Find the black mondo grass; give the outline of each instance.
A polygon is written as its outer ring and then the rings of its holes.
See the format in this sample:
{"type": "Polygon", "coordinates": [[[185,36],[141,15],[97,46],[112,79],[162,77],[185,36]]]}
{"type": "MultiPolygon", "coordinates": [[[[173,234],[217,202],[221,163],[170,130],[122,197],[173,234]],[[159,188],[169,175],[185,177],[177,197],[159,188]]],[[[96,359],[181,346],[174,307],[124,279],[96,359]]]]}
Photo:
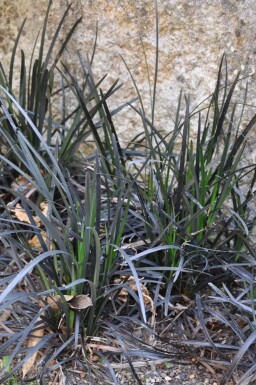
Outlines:
{"type": "MultiPolygon", "coordinates": [[[[247,138],[255,128],[256,114],[247,120],[247,103],[248,83],[238,103],[237,85],[244,81],[239,74],[230,82],[226,55],[222,56],[215,88],[211,96],[194,108],[192,98],[181,93],[170,131],[165,133],[157,127],[158,17],[156,6],[156,60],[153,84],[149,84],[151,99],[151,113],[147,116],[140,90],[124,58],[124,62],[137,92],[137,97],[114,109],[109,109],[109,98],[121,88],[117,81],[103,94],[102,87],[105,76],[97,82],[93,76],[93,64],[97,42],[97,30],[91,57],[86,61],[78,54],[78,67],[83,79],[62,63],[61,57],[81,19],[74,23],[57,52],[55,47],[71,6],[67,8],[46,51],[45,46],[46,32],[50,3],[27,69],[26,53],[22,51],[18,91],[14,88],[15,68],[19,43],[25,26],[24,21],[16,39],[8,73],[0,65],[0,232],[1,246],[0,269],[0,357],[4,364],[0,382],[4,383],[14,375],[37,380],[43,383],[61,370],[74,366],[84,371],[92,384],[106,375],[106,380],[118,384],[117,369],[121,358],[125,360],[137,384],[142,383],[134,364],[139,357],[148,360],[164,360],[186,363],[193,355],[194,361],[222,370],[222,385],[235,378],[240,385],[250,384],[255,378],[255,196],[256,167],[246,160],[247,138]],[[123,113],[126,106],[141,117],[143,130],[126,148],[122,146],[115,125],[115,115],[123,113]],[[94,154],[81,153],[80,145],[93,141],[94,154]],[[40,357],[36,371],[23,369],[33,358],[40,357]],[[61,100],[62,110],[59,114],[53,113],[53,100],[56,96],[61,100]],[[72,94],[72,106],[66,105],[72,94]]],[[[146,50],[141,39],[145,61],[146,50]]]]}

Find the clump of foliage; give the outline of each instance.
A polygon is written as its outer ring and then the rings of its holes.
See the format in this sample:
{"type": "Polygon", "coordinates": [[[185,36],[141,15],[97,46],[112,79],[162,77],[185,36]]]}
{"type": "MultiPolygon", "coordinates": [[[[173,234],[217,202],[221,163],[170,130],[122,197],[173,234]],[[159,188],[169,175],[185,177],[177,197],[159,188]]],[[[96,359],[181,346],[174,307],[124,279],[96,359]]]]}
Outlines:
{"type": "MultiPolygon", "coordinates": [[[[35,47],[27,71],[25,53],[21,52],[20,79],[18,93],[13,89],[14,65],[23,24],[16,40],[8,74],[0,67],[0,101],[1,239],[2,245],[0,311],[10,315],[3,323],[5,327],[1,333],[0,357],[9,356],[0,381],[5,381],[21,368],[25,377],[29,371],[24,364],[34,360],[38,351],[42,353],[39,374],[41,382],[51,373],[71,361],[86,371],[92,384],[103,370],[118,384],[111,362],[121,354],[126,358],[136,381],[140,383],[130,357],[170,358],[170,352],[150,346],[143,339],[133,336],[134,328],[143,328],[157,338],[164,338],[156,328],[156,312],[169,329],[175,303],[183,300],[194,301],[177,319],[187,325],[187,336],[170,342],[175,345],[194,345],[195,351],[202,346],[213,350],[228,369],[222,380],[223,385],[237,366],[247,369],[239,384],[255,375],[254,354],[251,347],[255,340],[254,281],[255,256],[251,236],[255,224],[254,189],[256,176],[255,165],[241,163],[245,152],[246,138],[256,123],[255,115],[246,123],[245,118],[247,87],[242,104],[236,103],[236,86],[241,81],[239,73],[230,83],[225,55],[221,62],[213,95],[192,110],[190,98],[181,94],[177,104],[177,111],[171,132],[164,134],[155,126],[158,48],[156,52],[156,67],[152,95],[152,115],[148,117],[138,88],[131,72],[139,104],[135,106],[134,99],[112,111],[108,108],[108,99],[120,88],[117,81],[103,94],[101,87],[104,77],[99,82],[94,81],[92,68],[96,42],[88,64],[79,57],[84,80],[80,81],[59,60],[80,20],[76,22],[57,52],[55,46],[70,6],[66,11],[56,30],[48,51],[43,52],[50,2],[41,33],[41,40],[37,59],[35,47]],[[126,147],[122,149],[112,117],[129,105],[140,116],[144,131],[126,147]],[[222,327],[234,338],[231,344],[223,344],[208,326],[214,323],[222,327]],[[81,157],[78,147],[92,137],[96,149],[93,155],[81,157]],[[57,96],[62,102],[62,112],[58,118],[53,112],[53,99],[57,96]],[[202,298],[199,293],[208,286],[212,290],[210,298],[202,298]],[[197,125],[197,140],[192,141],[191,130],[197,125]],[[73,105],[66,107],[68,95],[73,95],[73,105]],[[98,347],[99,338],[107,354],[103,354],[98,347]],[[244,189],[246,179],[248,187],[244,189]]],[[[173,359],[179,360],[179,353],[173,353],[173,359]]]]}

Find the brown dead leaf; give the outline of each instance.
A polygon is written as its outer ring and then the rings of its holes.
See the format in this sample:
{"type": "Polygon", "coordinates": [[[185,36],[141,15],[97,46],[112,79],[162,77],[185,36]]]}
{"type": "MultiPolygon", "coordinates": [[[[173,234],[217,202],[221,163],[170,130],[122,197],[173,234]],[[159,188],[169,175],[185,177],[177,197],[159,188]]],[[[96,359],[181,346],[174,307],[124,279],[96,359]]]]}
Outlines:
{"type": "MultiPolygon", "coordinates": [[[[31,247],[39,249],[40,247],[41,249],[41,245],[40,243],[37,235],[34,235],[33,238],[28,241],[28,243],[29,243],[31,247]]],[[[47,233],[43,232],[41,234],[44,241],[46,241],[46,234],[47,233]]]]}
{"type": "Polygon", "coordinates": [[[87,349],[96,350],[109,351],[117,353],[122,353],[123,351],[123,349],[119,347],[120,348],[116,347],[110,346],[98,344],[89,343],[85,345],[87,349]]]}
{"type": "MultiPolygon", "coordinates": [[[[50,306],[52,310],[59,310],[60,308],[57,303],[61,301],[61,297],[58,295],[55,296],[49,296],[44,298],[44,299],[50,306]]],[[[66,300],[67,301],[73,298],[73,296],[64,295],[64,297],[66,300]]],[[[40,301],[39,304],[39,306],[43,308],[45,305],[46,304],[42,301],[40,301]]]]}
{"type": "Polygon", "coordinates": [[[4,311],[0,311],[0,320],[1,322],[5,321],[10,317],[11,313],[11,311],[9,310],[2,310],[4,311]]]}
{"type": "MultiPolygon", "coordinates": [[[[60,365],[59,378],[59,385],[65,385],[67,383],[67,379],[64,373],[63,372],[62,368],[60,365]]],[[[52,385],[54,385],[53,383],[52,385]]]]}
{"type": "MultiPolygon", "coordinates": [[[[91,299],[86,295],[79,295],[75,296],[71,295],[64,295],[64,297],[69,307],[74,310],[82,310],[93,305],[91,299]]],[[[61,296],[57,295],[55,296],[49,296],[45,299],[50,306],[52,310],[59,310],[60,306],[59,308],[58,304],[61,300],[62,302],[61,296]]],[[[43,307],[45,303],[41,302],[40,301],[40,306],[43,307]]]]}
{"type": "MultiPolygon", "coordinates": [[[[154,303],[149,293],[147,288],[144,286],[142,282],[140,282],[140,287],[142,292],[143,300],[145,305],[150,305],[150,307],[152,315],[155,315],[155,310],[154,303]]],[[[127,281],[128,284],[133,291],[138,291],[137,285],[133,276],[130,276],[127,281]]],[[[128,289],[124,287],[120,292],[119,297],[119,299],[126,303],[128,295],[128,289]]],[[[118,284],[125,282],[126,276],[119,276],[121,277],[117,279],[116,278],[115,283],[118,284]]]]}
{"type": "MultiPolygon", "coordinates": [[[[17,218],[19,221],[27,223],[31,223],[30,222],[29,218],[26,212],[22,207],[20,204],[17,204],[14,209],[11,209],[11,210],[17,218]]],[[[33,218],[35,222],[36,226],[40,227],[41,223],[40,219],[36,216],[33,216],[33,218]]]]}
{"type": "Polygon", "coordinates": [[[21,190],[23,191],[31,188],[32,186],[32,185],[26,178],[21,175],[19,177],[14,180],[11,184],[11,188],[15,191],[21,190]]]}
{"type": "Polygon", "coordinates": [[[14,334],[15,332],[5,325],[5,323],[0,321],[0,329],[4,329],[5,330],[10,334],[14,334]]]}
{"type": "Polygon", "coordinates": [[[67,302],[70,308],[76,310],[82,310],[87,308],[93,305],[91,298],[86,295],[81,294],[83,295],[78,295],[69,300],[67,300],[67,302]]]}
{"type": "Polygon", "coordinates": [[[49,203],[47,201],[43,201],[42,203],[41,201],[40,208],[42,211],[42,213],[45,214],[43,215],[47,217],[48,216],[49,208],[49,203]]]}
{"type": "MultiPolygon", "coordinates": [[[[32,248],[37,249],[41,249],[41,245],[40,243],[37,235],[35,235],[29,240],[28,241],[28,242],[32,248]]],[[[47,236],[45,232],[43,231],[42,230],[41,235],[45,243],[47,240],[47,236]]],[[[49,250],[52,250],[53,246],[52,247],[52,243],[50,243],[49,248],[49,250]]]]}
{"type": "MultiPolygon", "coordinates": [[[[38,352],[35,352],[25,363],[22,368],[22,378],[24,379],[26,375],[30,372],[34,365],[35,361],[37,357],[38,352]]],[[[27,347],[34,347],[40,340],[43,337],[44,333],[44,328],[41,328],[34,331],[33,332],[33,336],[29,338],[27,347]]],[[[37,321],[41,321],[41,320],[40,316],[37,320],[37,321]]]]}
{"type": "Polygon", "coordinates": [[[123,244],[121,248],[122,250],[131,249],[136,251],[136,250],[139,246],[143,246],[147,243],[150,243],[150,240],[149,239],[145,239],[145,240],[142,241],[142,240],[129,243],[125,244],[123,244]]]}
{"type": "Polygon", "coordinates": [[[4,311],[0,311],[0,329],[4,329],[5,330],[9,333],[11,334],[14,333],[4,322],[10,318],[11,314],[11,310],[2,310],[4,311]]]}

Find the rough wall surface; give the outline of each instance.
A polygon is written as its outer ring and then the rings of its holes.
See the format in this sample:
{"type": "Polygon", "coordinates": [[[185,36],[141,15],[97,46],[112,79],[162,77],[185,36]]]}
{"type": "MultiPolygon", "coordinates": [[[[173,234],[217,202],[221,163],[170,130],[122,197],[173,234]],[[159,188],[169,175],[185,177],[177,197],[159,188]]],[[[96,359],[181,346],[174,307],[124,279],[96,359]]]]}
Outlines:
{"type": "MultiPolygon", "coordinates": [[[[220,58],[225,50],[228,57],[230,73],[233,77],[239,69],[246,75],[254,74],[256,62],[256,0],[158,0],[159,26],[159,64],[157,98],[157,113],[156,124],[158,128],[168,130],[172,125],[172,119],[175,115],[178,96],[181,88],[191,95],[192,105],[196,105],[213,90],[220,58]]],[[[125,59],[136,81],[148,111],[150,111],[150,95],[144,55],[141,43],[143,41],[146,53],[151,83],[154,76],[156,39],[155,34],[155,5],[153,0],[73,0],[69,18],[65,24],[65,32],[79,16],[83,16],[83,20],[73,37],[69,47],[69,52],[64,59],[68,62],[77,63],[76,50],[80,51],[82,55],[91,54],[95,35],[96,25],[98,21],[98,45],[94,65],[94,72],[97,78],[109,74],[103,86],[104,90],[118,78],[124,85],[112,99],[113,106],[117,106],[135,95],[133,84],[120,55],[125,59]]],[[[7,64],[17,31],[24,17],[27,17],[26,33],[22,36],[21,47],[27,51],[33,47],[33,43],[43,19],[48,0],[0,0],[0,57],[4,64],[7,64]]],[[[131,139],[142,127],[132,111],[127,111],[119,118],[115,118],[116,124],[123,135],[124,139],[131,139]]],[[[58,22],[69,3],[69,0],[53,0],[49,22],[48,37],[52,36],[58,22]]]]}

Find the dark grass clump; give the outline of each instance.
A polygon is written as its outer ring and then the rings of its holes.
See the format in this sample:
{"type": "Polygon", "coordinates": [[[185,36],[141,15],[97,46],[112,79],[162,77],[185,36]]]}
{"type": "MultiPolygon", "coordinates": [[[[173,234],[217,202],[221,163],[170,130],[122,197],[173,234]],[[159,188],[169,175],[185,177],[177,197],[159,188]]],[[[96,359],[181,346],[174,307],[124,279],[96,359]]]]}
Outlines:
{"type": "Polygon", "coordinates": [[[255,164],[245,164],[246,139],[256,124],[255,114],[247,123],[245,117],[247,86],[242,105],[236,101],[236,86],[241,80],[239,74],[229,83],[226,56],[222,57],[214,93],[195,109],[191,110],[190,97],[181,94],[177,104],[177,112],[170,133],[163,134],[155,125],[155,108],[158,53],[156,49],[156,69],[152,91],[152,114],[147,117],[140,92],[132,76],[141,108],[133,107],[133,100],[126,103],[141,117],[144,130],[127,148],[122,148],[113,121],[113,115],[122,112],[124,105],[111,112],[107,100],[120,88],[117,81],[104,95],[100,87],[104,77],[96,85],[92,69],[96,40],[91,58],[87,64],[78,58],[84,78],[80,83],[59,60],[80,20],[72,27],[59,51],[54,55],[54,47],[69,8],[57,28],[48,52],[43,52],[50,3],[41,32],[41,43],[37,58],[35,49],[27,72],[25,65],[25,52],[21,54],[19,92],[13,91],[14,62],[23,24],[16,40],[8,75],[1,66],[0,72],[1,200],[1,281],[0,308],[2,320],[0,355],[4,363],[1,381],[5,381],[15,373],[22,371],[25,378],[33,376],[42,383],[53,373],[72,364],[85,371],[93,384],[104,373],[118,384],[112,364],[117,364],[121,355],[127,360],[135,380],[140,383],[132,362],[135,357],[181,361],[181,354],[150,345],[144,335],[182,349],[182,358],[186,347],[197,361],[215,367],[226,367],[221,384],[225,384],[236,373],[242,373],[239,384],[247,384],[255,378],[255,285],[254,281],[255,257],[253,238],[256,211],[254,206],[255,164]],[[92,138],[96,150],[93,155],[81,157],[78,147],[92,138]],[[59,97],[63,106],[61,116],[53,118],[53,98],[59,97]],[[36,373],[31,370],[38,351],[41,356],[36,373]],[[65,108],[70,94],[74,96],[74,104],[65,108]],[[53,80],[58,75],[63,87],[58,88],[53,80]],[[193,142],[191,133],[196,125],[197,139],[193,142]],[[175,331],[176,339],[169,337],[175,331]]]}

